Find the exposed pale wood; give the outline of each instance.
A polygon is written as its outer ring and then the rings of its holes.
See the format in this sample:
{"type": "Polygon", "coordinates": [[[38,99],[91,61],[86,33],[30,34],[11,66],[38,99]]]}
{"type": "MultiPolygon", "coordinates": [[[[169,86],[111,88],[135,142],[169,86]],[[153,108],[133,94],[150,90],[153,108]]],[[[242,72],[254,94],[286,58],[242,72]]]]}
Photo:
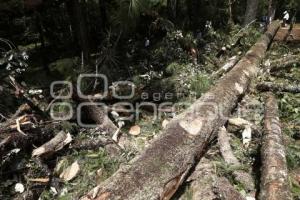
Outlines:
{"type": "Polygon", "coordinates": [[[250,174],[243,170],[237,168],[242,168],[241,167],[241,163],[238,160],[233,153],[233,151],[230,145],[230,138],[224,126],[218,131],[218,142],[221,154],[226,163],[238,169],[233,172],[232,174],[235,180],[243,185],[247,192],[253,192],[254,190],[255,184],[254,186],[254,181],[250,174]]]}
{"type": "Polygon", "coordinates": [[[46,143],[39,147],[33,150],[32,155],[33,156],[41,156],[46,154],[50,154],[62,149],[65,145],[69,144],[72,140],[70,133],[65,133],[64,131],[60,131],[56,136],[46,143]]]}
{"type": "Polygon", "coordinates": [[[223,126],[231,112],[239,100],[247,90],[251,80],[256,74],[260,63],[272,39],[281,24],[277,21],[271,24],[268,30],[246,54],[232,70],[227,74],[213,87],[188,109],[176,118],[171,121],[168,126],[158,138],[137,157],[126,166],[121,167],[115,174],[99,185],[81,199],[89,199],[140,200],[144,199],[155,200],[159,199],[164,200],[170,199],[184,181],[191,170],[203,155],[207,146],[212,139],[216,137],[216,133],[219,127],[223,126]],[[215,106],[222,110],[222,114],[216,113],[215,106]]]}
{"type": "Polygon", "coordinates": [[[285,149],[283,140],[283,136],[281,131],[278,111],[278,107],[277,102],[274,96],[270,93],[268,93],[265,100],[264,133],[262,141],[261,153],[262,163],[261,183],[260,188],[261,188],[260,195],[260,200],[287,200],[292,199],[289,189],[289,184],[287,167],[285,149]]]}
{"type": "Polygon", "coordinates": [[[234,155],[231,147],[229,142],[230,138],[227,132],[225,127],[221,127],[218,133],[218,142],[221,154],[227,164],[233,165],[235,166],[239,166],[240,164],[238,160],[234,155]]]}
{"type": "Polygon", "coordinates": [[[236,65],[240,58],[238,56],[234,56],[230,58],[229,59],[219,70],[212,74],[214,75],[211,75],[215,78],[218,78],[224,74],[229,71],[236,65]]]}

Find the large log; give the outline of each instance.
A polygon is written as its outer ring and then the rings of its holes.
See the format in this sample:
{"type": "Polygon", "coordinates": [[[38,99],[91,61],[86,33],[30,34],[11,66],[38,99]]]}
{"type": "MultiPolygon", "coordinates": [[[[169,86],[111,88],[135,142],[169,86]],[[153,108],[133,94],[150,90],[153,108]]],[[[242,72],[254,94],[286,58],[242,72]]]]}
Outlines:
{"type": "Polygon", "coordinates": [[[300,85],[295,85],[279,83],[265,82],[258,84],[257,87],[258,90],[263,91],[282,92],[296,93],[300,93],[300,85]]]}
{"type": "Polygon", "coordinates": [[[220,200],[245,200],[245,198],[232,186],[227,178],[221,177],[222,178],[218,178],[215,185],[215,192],[217,193],[220,200]]]}
{"type": "Polygon", "coordinates": [[[122,167],[111,177],[95,188],[81,199],[93,199],[104,200],[108,199],[137,200],[147,199],[152,200],[157,199],[166,200],[171,198],[178,188],[184,181],[191,170],[203,155],[209,143],[216,135],[218,128],[224,125],[231,112],[235,107],[238,101],[246,91],[252,78],[256,75],[260,61],[264,58],[267,49],[272,39],[281,24],[277,21],[271,24],[268,30],[246,54],[232,70],[227,74],[211,89],[199,99],[188,109],[170,122],[162,134],[147,148],[139,156],[134,159],[126,166],[122,167]]]}
{"type": "Polygon", "coordinates": [[[280,126],[278,111],[278,107],[277,102],[274,96],[270,93],[268,93],[265,101],[265,105],[264,128],[265,126],[264,135],[262,141],[261,153],[262,163],[261,185],[260,198],[262,200],[287,200],[292,199],[289,190],[289,183],[288,176],[286,159],[285,154],[285,149],[283,141],[283,137],[280,126]]]}

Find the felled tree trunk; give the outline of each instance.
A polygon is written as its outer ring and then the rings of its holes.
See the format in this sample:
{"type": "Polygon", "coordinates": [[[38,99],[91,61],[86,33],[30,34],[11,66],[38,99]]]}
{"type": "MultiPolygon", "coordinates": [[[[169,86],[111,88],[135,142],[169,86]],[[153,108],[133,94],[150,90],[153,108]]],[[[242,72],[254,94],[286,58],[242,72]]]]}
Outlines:
{"type": "Polygon", "coordinates": [[[283,142],[283,137],[280,126],[277,101],[273,95],[270,92],[265,99],[265,109],[264,124],[265,132],[263,138],[261,151],[262,163],[261,185],[260,200],[280,200],[284,199],[287,200],[292,199],[290,194],[287,167],[285,153],[285,148],[283,142]]]}
{"type": "Polygon", "coordinates": [[[300,93],[300,85],[291,85],[279,83],[265,82],[264,82],[257,85],[257,89],[261,91],[265,91],[280,92],[298,93],[300,93]]]}
{"type": "Polygon", "coordinates": [[[246,26],[254,20],[256,19],[257,12],[259,3],[259,0],[247,0],[247,5],[246,9],[245,14],[243,25],[246,26]]]}
{"type": "Polygon", "coordinates": [[[94,199],[103,200],[107,199],[122,200],[131,199],[129,200],[145,199],[154,200],[158,199],[165,200],[170,199],[186,178],[191,170],[203,155],[209,143],[216,135],[218,128],[224,125],[228,117],[240,98],[246,91],[252,78],[256,76],[257,67],[264,56],[269,44],[280,26],[279,22],[274,22],[269,28],[268,32],[261,37],[258,41],[246,54],[235,67],[226,75],[211,89],[198,100],[188,109],[169,123],[167,127],[161,135],[147,148],[138,157],[134,159],[126,166],[122,167],[111,177],[95,188],[81,199],[94,199]]]}
{"type": "Polygon", "coordinates": [[[223,177],[219,178],[218,178],[215,185],[215,192],[217,193],[220,200],[245,200],[245,198],[237,191],[235,189],[230,183],[229,180],[223,177]]]}
{"type": "Polygon", "coordinates": [[[299,65],[300,61],[300,55],[293,55],[291,56],[287,56],[289,57],[279,59],[271,62],[270,65],[271,65],[270,69],[270,73],[280,71],[278,70],[288,69],[294,66],[295,65],[299,65]]]}

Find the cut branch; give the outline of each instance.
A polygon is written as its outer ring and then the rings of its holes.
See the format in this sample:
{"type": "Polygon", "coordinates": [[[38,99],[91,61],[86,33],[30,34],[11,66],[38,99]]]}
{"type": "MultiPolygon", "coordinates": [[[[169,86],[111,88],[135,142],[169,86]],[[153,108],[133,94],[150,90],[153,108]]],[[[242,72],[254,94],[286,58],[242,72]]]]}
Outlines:
{"type": "Polygon", "coordinates": [[[41,155],[51,154],[60,150],[66,145],[70,143],[72,140],[70,133],[65,133],[64,131],[60,131],[55,137],[46,143],[39,147],[33,150],[32,154],[33,158],[35,156],[43,156],[41,155]]]}
{"type": "Polygon", "coordinates": [[[283,199],[287,200],[292,199],[289,189],[289,186],[285,149],[283,142],[283,137],[280,126],[278,111],[278,107],[277,102],[274,96],[270,93],[268,93],[265,102],[265,111],[264,122],[265,132],[262,141],[261,155],[262,159],[262,166],[261,185],[260,200],[279,200],[283,199]]]}
{"type": "Polygon", "coordinates": [[[215,192],[217,193],[220,200],[245,200],[245,198],[237,191],[235,189],[230,183],[229,180],[223,177],[219,178],[218,178],[215,185],[215,192]]]}
{"type": "MultiPolygon", "coordinates": [[[[230,138],[225,128],[226,127],[221,127],[218,133],[218,141],[221,154],[226,163],[231,166],[237,168],[241,167],[241,163],[238,160],[233,153],[232,149],[229,142],[230,138]]],[[[250,174],[240,169],[233,171],[233,173],[234,179],[242,184],[248,192],[250,192],[254,191],[254,181],[250,174]]]]}
{"type": "Polygon", "coordinates": [[[238,56],[234,56],[230,58],[229,58],[228,62],[225,63],[227,64],[225,64],[217,71],[212,75],[214,78],[218,78],[222,76],[224,74],[231,70],[238,62],[240,58],[238,56]]]}
{"type": "Polygon", "coordinates": [[[127,200],[148,199],[152,200],[156,199],[167,200],[171,198],[178,188],[184,181],[191,170],[203,155],[209,143],[216,135],[217,130],[226,123],[226,119],[246,91],[252,78],[256,75],[260,61],[264,58],[266,51],[272,39],[281,24],[277,21],[271,24],[268,30],[246,54],[232,70],[227,74],[211,89],[198,100],[187,110],[169,123],[168,127],[164,131],[157,139],[126,167],[122,167],[111,177],[95,188],[87,195],[81,199],[104,199],[127,200]],[[217,113],[222,109],[222,114],[217,113]],[[216,109],[217,105],[219,109],[216,109]]]}
{"type": "Polygon", "coordinates": [[[263,91],[282,92],[296,93],[300,93],[300,85],[295,85],[279,83],[265,82],[258,84],[257,87],[258,90],[263,91]]]}

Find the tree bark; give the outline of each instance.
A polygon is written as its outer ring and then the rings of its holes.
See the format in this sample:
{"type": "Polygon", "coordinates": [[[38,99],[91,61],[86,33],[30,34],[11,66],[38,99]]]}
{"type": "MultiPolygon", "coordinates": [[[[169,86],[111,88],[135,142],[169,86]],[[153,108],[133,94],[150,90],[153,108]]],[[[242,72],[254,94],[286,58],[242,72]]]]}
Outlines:
{"type": "Polygon", "coordinates": [[[85,13],[83,7],[84,2],[81,3],[80,0],[68,0],[67,3],[70,17],[71,23],[75,31],[76,37],[77,40],[84,57],[85,60],[87,61],[89,58],[89,46],[88,33],[86,25],[86,20],[85,13]]]}
{"type": "Polygon", "coordinates": [[[235,189],[230,183],[229,180],[223,177],[219,178],[218,178],[215,185],[215,192],[217,193],[220,200],[245,200],[245,198],[237,191],[235,189]]]}
{"type": "Polygon", "coordinates": [[[264,125],[265,131],[262,141],[261,153],[262,163],[261,187],[260,196],[260,200],[280,200],[284,199],[287,200],[292,199],[289,189],[289,184],[285,151],[282,132],[280,126],[277,101],[274,96],[270,93],[268,93],[265,102],[265,108],[264,125]]]}
{"type": "Polygon", "coordinates": [[[256,19],[257,12],[259,3],[259,0],[247,0],[247,4],[244,20],[243,25],[245,26],[250,23],[254,20],[256,19]]]}
{"type": "Polygon", "coordinates": [[[172,120],[162,134],[147,148],[138,157],[134,159],[126,166],[120,168],[115,174],[92,190],[88,195],[81,198],[84,199],[96,199],[100,200],[111,199],[133,200],[142,199],[156,200],[157,199],[166,200],[170,199],[202,156],[211,140],[216,137],[216,133],[219,127],[223,126],[231,112],[246,91],[252,78],[254,78],[257,72],[259,63],[265,55],[267,48],[281,24],[277,21],[270,26],[268,30],[246,54],[244,58],[226,75],[211,89],[199,99],[187,110],[172,120]]]}
{"type": "Polygon", "coordinates": [[[173,20],[173,23],[175,19],[176,20],[177,13],[178,1],[179,0],[168,0],[167,3],[168,15],[172,22],[173,20]]]}
{"type": "Polygon", "coordinates": [[[229,16],[228,20],[228,24],[230,27],[234,25],[233,16],[232,12],[232,8],[233,0],[228,0],[228,14],[229,16]]]}
{"type": "Polygon", "coordinates": [[[257,87],[258,90],[263,91],[282,92],[296,93],[300,93],[300,85],[293,85],[278,83],[266,82],[265,82],[258,84],[257,87]]]}
{"type": "Polygon", "coordinates": [[[275,12],[276,10],[275,8],[275,4],[276,0],[269,0],[268,3],[268,19],[269,17],[268,22],[274,21],[273,20],[275,16],[275,12]]]}

